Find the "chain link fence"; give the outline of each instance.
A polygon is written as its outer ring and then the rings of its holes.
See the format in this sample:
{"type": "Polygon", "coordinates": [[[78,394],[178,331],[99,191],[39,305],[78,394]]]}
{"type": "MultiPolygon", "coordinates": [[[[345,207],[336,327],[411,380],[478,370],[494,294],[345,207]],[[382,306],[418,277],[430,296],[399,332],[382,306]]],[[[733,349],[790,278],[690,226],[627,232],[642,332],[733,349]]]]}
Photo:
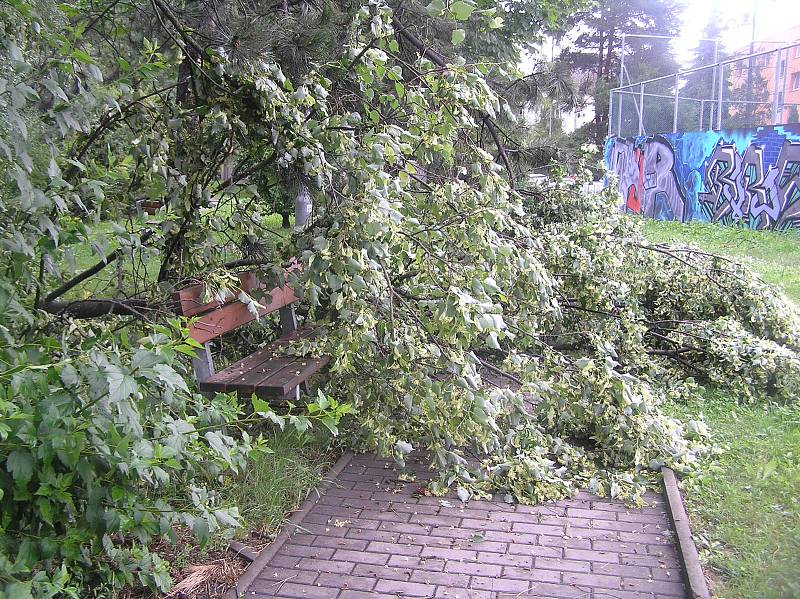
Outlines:
{"type": "Polygon", "coordinates": [[[609,135],[625,137],[682,131],[731,129],[799,122],[800,105],[800,41],[793,45],[733,58],[705,66],[615,88],[610,92],[609,135]]]}

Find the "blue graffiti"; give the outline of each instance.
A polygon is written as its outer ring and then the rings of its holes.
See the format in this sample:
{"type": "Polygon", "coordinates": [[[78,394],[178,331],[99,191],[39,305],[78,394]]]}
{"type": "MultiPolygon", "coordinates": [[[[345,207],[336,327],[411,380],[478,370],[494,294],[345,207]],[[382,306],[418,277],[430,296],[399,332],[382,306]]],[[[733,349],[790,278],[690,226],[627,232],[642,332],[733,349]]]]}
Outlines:
{"type": "Polygon", "coordinates": [[[660,220],[701,220],[764,229],[800,228],[800,125],[786,125],[744,130],[736,130],[719,132],[701,131],[629,138],[610,137],[605,144],[605,159],[608,167],[616,176],[624,210],[660,220]]]}

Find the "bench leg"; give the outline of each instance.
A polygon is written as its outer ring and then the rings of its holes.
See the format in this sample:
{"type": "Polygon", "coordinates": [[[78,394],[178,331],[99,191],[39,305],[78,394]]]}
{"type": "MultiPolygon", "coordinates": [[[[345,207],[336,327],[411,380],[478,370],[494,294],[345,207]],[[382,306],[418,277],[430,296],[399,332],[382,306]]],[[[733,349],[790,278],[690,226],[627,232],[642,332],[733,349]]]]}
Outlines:
{"type": "Polygon", "coordinates": [[[290,401],[294,403],[298,403],[300,399],[300,387],[298,386],[283,396],[282,398],[286,400],[290,401]]]}
{"type": "Polygon", "coordinates": [[[198,383],[202,383],[212,376],[215,373],[209,341],[203,345],[203,350],[197,350],[197,357],[192,359],[192,363],[198,383]]]}
{"type": "Polygon", "coordinates": [[[294,332],[297,328],[297,321],[293,306],[290,304],[279,309],[281,330],[282,337],[294,332]]]}

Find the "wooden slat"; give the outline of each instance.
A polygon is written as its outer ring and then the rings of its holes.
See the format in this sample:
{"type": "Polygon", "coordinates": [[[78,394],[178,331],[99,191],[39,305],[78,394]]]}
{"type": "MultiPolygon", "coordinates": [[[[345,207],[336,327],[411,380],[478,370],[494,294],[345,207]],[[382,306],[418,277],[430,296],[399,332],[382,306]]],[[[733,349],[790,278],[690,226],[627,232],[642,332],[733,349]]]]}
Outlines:
{"type": "Polygon", "coordinates": [[[229,391],[235,391],[249,397],[252,393],[266,392],[270,394],[283,393],[283,385],[282,381],[291,378],[299,367],[302,357],[296,356],[285,356],[273,358],[262,364],[251,372],[228,385],[229,391]],[[273,385],[264,382],[275,378],[278,383],[273,385]]]}
{"type": "MultiPolygon", "coordinates": [[[[247,308],[245,304],[237,301],[223,306],[205,314],[192,324],[189,334],[195,340],[201,343],[211,340],[250,322],[256,318],[247,308]]],[[[262,308],[257,309],[259,316],[263,316],[298,301],[291,288],[285,286],[275,288],[270,291],[270,302],[265,298],[261,300],[262,308]]]]}
{"type": "Polygon", "coordinates": [[[279,349],[299,338],[310,338],[317,334],[318,329],[311,327],[303,327],[277,340],[219,372],[200,384],[201,391],[218,392],[238,392],[249,395],[254,392],[259,393],[258,387],[263,387],[262,391],[268,394],[284,394],[304,381],[328,362],[327,358],[317,359],[306,358],[302,356],[290,356],[276,355],[279,349]],[[286,373],[271,381],[271,377],[278,375],[279,371],[292,366],[286,373]],[[310,364],[314,360],[325,360],[322,364],[317,366],[310,364]],[[299,378],[298,383],[291,382],[299,378]],[[306,375],[306,370],[311,373],[306,375]]]}
{"type": "MultiPolygon", "coordinates": [[[[224,305],[237,301],[237,295],[236,291],[227,301],[221,302],[215,300],[204,304],[201,299],[206,286],[201,284],[188,287],[179,291],[173,295],[178,303],[178,310],[181,315],[189,317],[218,308],[224,305]]],[[[248,293],[256,288],[258,282],[254,273],[251,272],[239,273],[240,289],[248,293]]]]}
{"type": "Polygon", "coordinates": [[[310,358],[302,357],[296,367],[288,372],[289,378],[285,377],[286,371],[282,371],[275,376],[267,380],[261,382],[255,390],[258,395],[262,388],[266,396],[271,390],[280,388],[280,394],[284,395],[304,382],[310,379],[313,375],[319,371],[329,362],[329,358],[324,356],[319,358],[310,358]]]}

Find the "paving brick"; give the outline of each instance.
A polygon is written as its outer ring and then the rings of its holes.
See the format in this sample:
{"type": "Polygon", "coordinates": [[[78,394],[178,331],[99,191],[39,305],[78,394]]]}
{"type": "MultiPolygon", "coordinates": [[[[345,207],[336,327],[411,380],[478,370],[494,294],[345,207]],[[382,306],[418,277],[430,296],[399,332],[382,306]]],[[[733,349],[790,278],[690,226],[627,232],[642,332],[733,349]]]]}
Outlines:
{"type": "Polygon", "coordinates": [[[468,587],[470,576],[465,574],[458,574],[450,572],[442,572],[422,571],[418,570],[413,572],[410,580],[414,582],[418,582],[426,584],[432,584],[442,586],[449,586],[468,587]]]}
{"type": "Polygon", "coordinates": [[[603,551],[575,549],[565,549],[564,555],[567,559],[580,560],[584,560],[592,562],[596,561],[603,562],[620,563],[620,558],[618,553],[603,551]]]}
{"type": "Polygon", "coordinates": [[[357,563],[363,564],[382,565],[386,564],[388,561],[390,556],[387,554],[377,553],[373,553],[365,551],[358,551],[342,549],[343,550],[337,550],[333,555],[332,559],[338,561],[357,563]]]}
{"type": "Polygon", "coordinates": [[[291,568],[286,568],[271,566],[267,566],[258,575],[257,580],[259,581],[258,588],[272,591],[284,581],[305,584],[310,584],[314,582],[318,575],[316,572],[298,570],[291,568]]]}
{"type": "Polygon", "coordinates": [[[534,557],[530,555],[505,553],[478,552],[477,562],[484,564],[494,564],[504,566],[531,567],[533,564],[534,557]]]}
{"type": "Polygon", "coordinates": [[[398,580],[408,580],[411,578],[413,571],[411,568],[405,568],[385,566],[377,566],[365,564],[356,564],[352,573],[358,576],[362,576],[375,579],[384,578],[398,580]]]}
{"type": "MultiPolygon", "coordinates": [[[[364,551],[367,547],[370,541],[359,539],[334,537],[316,536],[313,542],[314,546],[321,547],[325,547],[335,549],[344,549],[359,550],[364,551]]],[[[292,542],[297,542],[293,540],[292,542]]]]}
{"type": "Polygon", "coordinates": [[[488,591],[475,589],[459,588],[453,587],[449,586],[441,586],[437,588],[435,596],[436,598],[447,599],[495,599],[495,593],[488,591]]]}
{"type": "Polygon", "coordinates": [[[393,593],[408,597],[428,597],[432,596],[436,589],[435,585],[424,584],[415,582],[408,582],[389,580],[379,580],[375,588],[376,592],[393,593]]]}
{"type": "Polygon", "coordinates": [[[434,571],[440,571],[444,570],[446,564],[451,563],[461,563],[459,562],[448,562],[442,559],[428,557],[408,556],[391,556],[388,562],[388,566],[393,567],[409,568],[416,569],[434,571]]]}
{"type": "Polygon", "coordinates": [[[288,598],[309,599],[335,599],[339,594],[338,590],[334,591],[331,588],[317,587],[313,585],[300,584],[288,582],[283,584],[274,591],[275,596],[288,598]]]}
{"type": "Polygon", "coordinates": [[[512,525],[512,531],[529,534],[538,534],[556,536],[564,535],[566,533],[565,526],[561,526],[515,522],[512,525]]]}
{"type": "Polygon", "coordinates": [[[622,589],[634,591],[656,593],[660,596],[681,597],[685,597],[685,589],[683,583],[677,580],[673,582],[653,579],[628,578],[626,577],[622,579],[622,589]]]}
{"type": "Polygon", "coordinates": [[[349,574],[320,573],[315,581],[316,586],[331,587],[340,590],[350,589],[354,590],[367,591],[372,590],[376,583],[376,578],[357,576],[349,574]]]}
{"type": "Polygon", "coordinates": [[[592,562],[564,559],[558,559],[546,557],[535,557],[535,567],[541,569],[549,569],[566,572],[590,572],[592,567],[592,562]]]}
{"type": "Polygon", "coordinates": [[[529,588],[530,584],[528,580],[523,580],[507,578],[493,578],[481,576],[473,576],[470,583],[471,588],[501,592],[525,593],[529,588]]]}
{"type": "Polygon", "coordinates": [[[297,567],[302,570],[307,570],[319,572],[346,574],[351,572],[354,567],[354,563],[342,561],[321,560],[310,558],[303,558],[297,563],[297,567]]]}
{"type": "Polygon", "coordinates": [[[502,578],[519,579],[529,582],[547,582],[558,583],[562,581],[561,573],[555,570],[537,569],[526,567],[506,566],[503,570],[502,578]]]}
{"type": "Polygon", "coordinates": [[[609,576],[592,573],[587,573],[569,572],[563,574],[563,582],[570,584],[611,589],[621,589],[621,579],[617,576],[609,576]]]}
{"type": "Polygon", "coordinates": [[[475,561],[477,558],[478,552],[469,550],[459,549],[448,549],[436,547],[424,547],[421,552],[421,557],[436,558],[447,560],[468,561],[475,561]]]}
{"type": "MultiPolygon", "coordinates": [[[[586,599],[592,596],[592,592],[590,587],[583,587],[564,584],[542,583],[533,582],[529,584],[527,592],[522,595],[515,593],[511,594],[502,592],[497,594],[496,599],[586,599]]],[[[611,599],[602,595],[598,595],[598,599],[611,599]]]]}
{"type": "Polygon", "coordinates": [[[444,567],[444,571],[453,573],[466,574],[477,576],[500,576],[502,572],[502,566],[497,565],[468,562],[448,561],[444,567]]]}

